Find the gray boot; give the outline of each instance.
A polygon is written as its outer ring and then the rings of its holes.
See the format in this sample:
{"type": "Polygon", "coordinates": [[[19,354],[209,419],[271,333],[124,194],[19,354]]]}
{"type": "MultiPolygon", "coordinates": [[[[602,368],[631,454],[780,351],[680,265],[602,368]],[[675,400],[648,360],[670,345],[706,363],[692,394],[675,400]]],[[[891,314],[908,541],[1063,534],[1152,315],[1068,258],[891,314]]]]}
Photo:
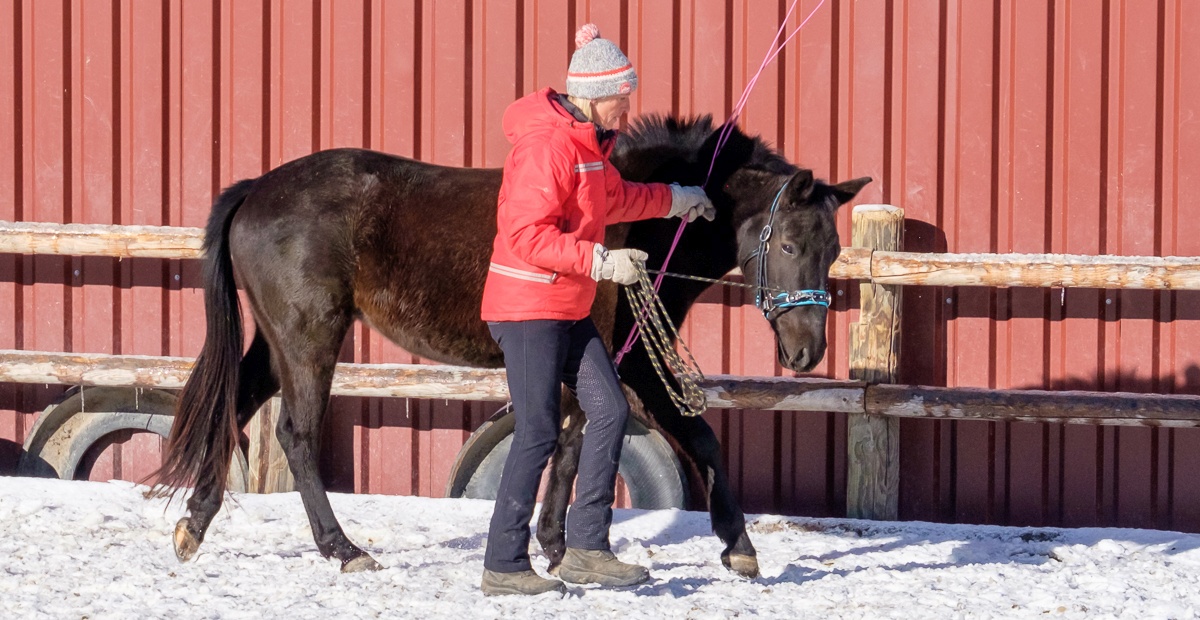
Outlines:
{"type": "Polygon", "coordinates": [[[485,596],[520,594],[518,595],[535,595],[555,591],[562,595],[566,590],[565,585],[560,581],[541,577],[533,570],[505,573],[491,571],[485,569],[482,577],[481,588],[485,596]]]}
{"type": "Polygon", "coordinates": [[[621,587],[639,584],[649,579],[649,571],[644,567],[619,561],[610,550],[585,550],[568,547],[561,562],[554,574],[564,581],[578,584],[595,583],[600,585],[621,587]]]}

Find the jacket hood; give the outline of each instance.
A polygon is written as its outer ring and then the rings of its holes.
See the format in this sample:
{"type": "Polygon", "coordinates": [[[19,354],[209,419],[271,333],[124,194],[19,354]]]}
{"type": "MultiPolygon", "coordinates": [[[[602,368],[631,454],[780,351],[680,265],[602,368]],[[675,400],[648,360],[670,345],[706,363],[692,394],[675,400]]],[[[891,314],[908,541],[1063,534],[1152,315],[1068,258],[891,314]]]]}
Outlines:
{"type": "Polygon", "coordinates": [[[502,127],[506,138],[513,144],[526,135],[539,131],[549,131],[557,128],[566,130],[575,135],[575,139],[585,143],[592,142],[592,148],[598,150],[599,145],[595,143],[595,126],[591,123],[581,123],[555,101],[558,94],[552,88],[545,88],[525,96],[509,105],[503,116],[502,127]]]}

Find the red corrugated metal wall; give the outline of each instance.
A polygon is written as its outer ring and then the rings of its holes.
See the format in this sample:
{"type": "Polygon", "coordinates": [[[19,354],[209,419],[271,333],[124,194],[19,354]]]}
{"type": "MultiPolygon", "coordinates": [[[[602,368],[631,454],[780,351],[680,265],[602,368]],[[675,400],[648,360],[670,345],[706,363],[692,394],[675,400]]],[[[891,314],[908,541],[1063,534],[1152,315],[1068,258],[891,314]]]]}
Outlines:
{"type": "MultiPolygon", "coordinates": [[[[363,146],[448,165],[500,166],[508,147],[497,126],[506,103],[542,85],[561,86],[576,26],[591,20],[630,54],[642,78],[632,111],[726,116],[760,62],[790,1],[648,0],[219,0],[2,0],[1,9],[0,106],[12,112],[0,125],[0,220],[200,226],[219,187],[324,147],[363,146]]],[[[828,0],[758,83],[742,123],[824,178],[875,177],[859,201],[892,203],[907,210],[907,249],[927,251],[1175,255],[1200,254],[1200,213],[1187,200],[1200,189],[1200,82],[1200,6],[1185,0],[857,0],[828,0]]],[[[902,425],[901,514],[904,518],[998,523],[1151,526],[1200,530],[1200,488],[1187,473],[1200,467],[1200,431],[906,420],[902,425]]],[[[931,385],[1200,392],[1200,293],[913,287],[905,290],[903,381],[931,385]]],[[[2,255],[0,270],[0,348],[194,356],[202,340],[198,266],[190,262],[2,255]]],[[[323,468],[334,489],[441,495],[455,452],[494,405],[342,397],[336,400],[323,468]]],[[[836,414],[709,412],[726,449],[728,468],[747,510],[836,516],[844,504],[844,418],[836,414]]],[[[774,375],[770,329],[740,292],[713,290],[682,330],[707,373],[774,375]]],[[[0,386],[0,470],[11,471],[31,421],[62,387],[5,385],[0,386]]],[[[817,375],[847,377],[848,324],[856,318],[857,282],[837,282],[828,354],[817,375]]],[[[131,477],[159,445],[134,438],[98,456],[95,474],[131,477]]],[[[414,358],[365,329],[355,328],[343,359],[364,362],[411,362],[414,358]]],[[[821,0],[804,0],[789,22],[796,26],[821,0]]],[[[849,210],[841,215],[843,239],[849,240],[849,210]]]]}

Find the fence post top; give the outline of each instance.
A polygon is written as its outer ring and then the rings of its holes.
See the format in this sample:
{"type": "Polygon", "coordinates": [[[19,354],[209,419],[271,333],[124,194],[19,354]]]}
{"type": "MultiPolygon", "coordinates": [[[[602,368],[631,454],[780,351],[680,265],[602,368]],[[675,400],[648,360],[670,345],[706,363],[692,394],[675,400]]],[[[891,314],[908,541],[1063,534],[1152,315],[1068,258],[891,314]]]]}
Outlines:
{"type": "Polygon", "coordinates": [[[879,213],[887,215],[896,215],[903,216],[904,210],[896,206],[887,204],[860,204],[853,207],[853,213],[858,214],[879,213]]]}

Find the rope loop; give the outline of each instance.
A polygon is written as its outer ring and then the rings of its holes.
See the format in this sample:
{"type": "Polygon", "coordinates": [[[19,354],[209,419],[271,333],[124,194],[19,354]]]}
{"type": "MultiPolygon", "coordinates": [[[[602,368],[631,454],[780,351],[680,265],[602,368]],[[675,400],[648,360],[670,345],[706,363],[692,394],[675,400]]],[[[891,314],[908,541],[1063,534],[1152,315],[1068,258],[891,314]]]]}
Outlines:
{"type": "Polygon", "coordinates": [[[672,402],[686,418],[702,414],[707,408],[706,396],[698,384],[704,376],[692,354],[671,321],[643,264],[637,266],[639,280],[637,284],[626,288],[626,296],[640,333],[644,340],[648,356],[658,376],[663,383],[672,402]],[[679,344],[686,356],[686,361],[678,352],[674,343],[679,344]],[[668,372],[675,379],[674,383],[668,379],[668,372]]]}

